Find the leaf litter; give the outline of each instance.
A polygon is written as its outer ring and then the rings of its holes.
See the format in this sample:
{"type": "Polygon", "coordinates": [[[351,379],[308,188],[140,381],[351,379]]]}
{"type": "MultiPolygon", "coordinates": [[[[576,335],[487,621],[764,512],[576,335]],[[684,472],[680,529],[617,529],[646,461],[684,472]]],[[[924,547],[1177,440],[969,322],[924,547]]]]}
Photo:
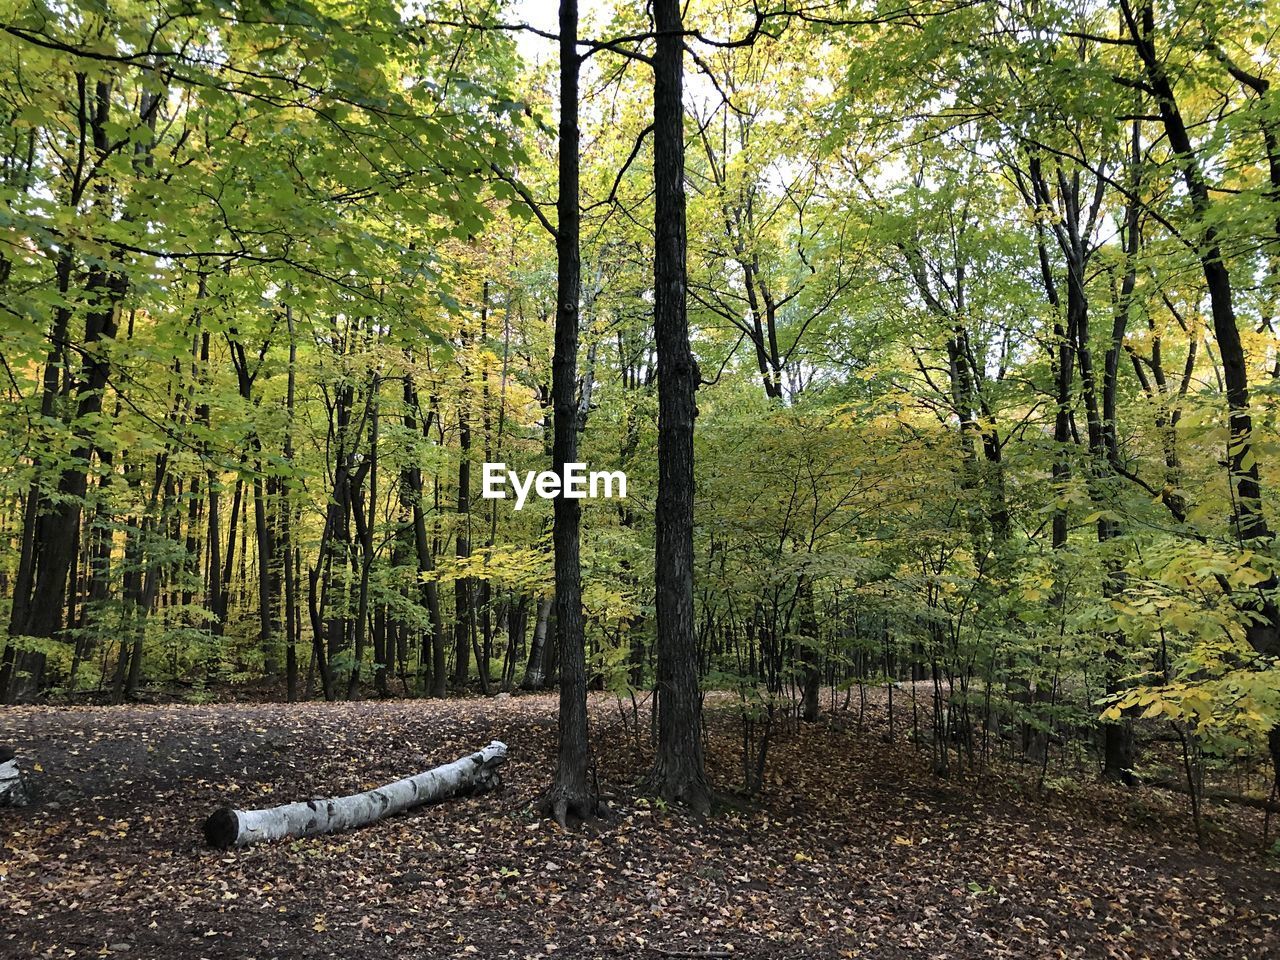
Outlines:
{"type": "MultiPolygon", "coordinates": [[[[612,698],[594,697],[591,716],[608,814],[571,832],[537,818],[534,804],[553,770],[556,700],[550,694],[446,701],[9,708],[6,733],[34,769],[37,803],[0,814],[0,956],[22,958],[123,957],[174,960],[421,957],[531,960],[545,957],[924,958],[1264,958],[1280,956],[1280,871],[1260,857],[1243,815],[1224,813],[1216,851],[1200,851],[1177,799],[1088,784],[1067,792],[1037,794],[1015,770],[942,782],[910,744],[852,730],[840,717],[778,733],[763,793],[700,821],[635,793],[649,757],[622,727],[612,698]],[[510,744],[510,759],[499,791],[423,808],[360,830],[221,853],[202,846],[199,823],[218,804],[252,807],[357,792],[453,759],[497,738],[510,744]]],[[[721,786],[736,781],[740,733],[731,710],[708,710],[709,766],[721,786]]]]}

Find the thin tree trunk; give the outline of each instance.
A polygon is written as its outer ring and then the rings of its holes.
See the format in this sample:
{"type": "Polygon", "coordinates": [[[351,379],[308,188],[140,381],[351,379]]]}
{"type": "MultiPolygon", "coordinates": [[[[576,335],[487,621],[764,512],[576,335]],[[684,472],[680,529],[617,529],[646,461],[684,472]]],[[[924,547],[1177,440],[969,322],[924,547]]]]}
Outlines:
{"type": "Polygon", "coordinates": [[[531,690],[542,690],[545,680],[545,644],[551,611],[554,603],[554,595],[539,600],[535,620],[535,625],[526,662],[524,675],[521,685],[522,689],[531,690]]]}
{"type": "MultiPolygon", "coordinates": [[[[367,508],[363,490],[356,491],[353,497],[353,515],[361,548],[361,562],[354,644],[353,665],[347,688],[347,699],[355,699],[358,693],[361,663],[363,657],[369,617],[369,599],[370,579],[374,558],[374,520],[377,501],[377,480],[379,432],[378,379],[374,377],[370,386],[372,394],[370,401],[370,450],[367,462],[369,482],[367,508]]],[[[385,663],[380,667],[385,671],[385,663]]]]}
{"type": "MultiPolygon", "coordinates": [[[[296,702],[299,697],[299,675],[296,649],[299,632],[298,598],[295,570],[295,549],[293,543],[294,509],[289,483],[281,483],[278,500],[281,557],[283,565],[284,607],[284,622],[286,634],[286,684],[288,702],[296,702]]],[[[285,312],[289,344],[286,398],[286,414],[283,444],[283,458],[289,469],[293,468],[294,455],[293,440],[293,420],[295,416],[297,347],[292,308],[286,303],[285,312]]]]}
{"type": "MultiPolygon", "coordinates": [[[[465,395],[459,405],[459,453],[457,503],[457,528],[455,536],[455,555],[460,561],[469,558],[471,551],[470,538],[471,434],[465,395]]],[[[454,583],[455,614],[454,633],[454,661],[453,685],[460,690],[465,687],[470,671],[471,632],[473,628],[474,613],[471,578],[459,576],[454,583]]],[[[465,334],[462,347],[466,348],[465,334]]]]}

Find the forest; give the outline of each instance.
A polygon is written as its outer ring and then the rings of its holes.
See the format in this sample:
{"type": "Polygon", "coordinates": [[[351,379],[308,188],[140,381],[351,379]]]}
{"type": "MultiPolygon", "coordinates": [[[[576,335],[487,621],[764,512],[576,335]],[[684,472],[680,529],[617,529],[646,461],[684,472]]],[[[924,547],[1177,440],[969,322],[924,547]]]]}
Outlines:
{"type": "Polygon", "coordinates": [[[1263,0],[645,0],[0,0],[0,805],[0,954],[22,956],[251,957],[1280,957],[1280,228],[1280,6],[1263,0]]]}

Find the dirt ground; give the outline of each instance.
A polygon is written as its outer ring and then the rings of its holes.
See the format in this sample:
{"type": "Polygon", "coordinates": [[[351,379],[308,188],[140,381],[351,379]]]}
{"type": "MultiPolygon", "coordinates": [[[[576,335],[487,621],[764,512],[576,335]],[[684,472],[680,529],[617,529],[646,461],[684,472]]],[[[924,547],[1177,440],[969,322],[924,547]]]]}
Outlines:
{"type": "MultiPolygon", "coordinates": [[[[887,743],[878,725],[858,734],[847,715],[778,735],[765,792],[757,803],[698,821],[636,797],[633,785],[648,764],[611,699],[592,703],[602,791],[611,796],[609,815],[568,834],[537,818],[530,807],[550,779],[556,700],[537,695],[497,700],[2,709],[0,738],[17,746],[39,796],[30,808],[0,812],[0,957],[235,958],[594,958],[688,956],[759,958],[1280,958],[1280,865],[1257,854],[1260,814],[1218,811],[1209,853],[1196,847],[1181,797],[1118,791],[1079,780],[1040,794],[1016,775],[939,781],[910,743],[887,743]],[[421,809],[358,831],[221,853],[204,847],[199,830],[204,817],[222,803],[251,807],[354,792],[457,758],[497,738],[509,743],[511,759],[500,791],[421,809]]],[[[727,710],[710,711],[710,764],[719,784],[738,783],[738,730],[727,710]]]]}

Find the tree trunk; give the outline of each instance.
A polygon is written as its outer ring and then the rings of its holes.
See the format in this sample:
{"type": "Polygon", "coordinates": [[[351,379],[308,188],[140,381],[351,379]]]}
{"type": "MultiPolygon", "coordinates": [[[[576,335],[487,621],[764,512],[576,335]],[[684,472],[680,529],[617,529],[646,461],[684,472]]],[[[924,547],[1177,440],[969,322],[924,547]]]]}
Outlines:
{"type": "Polygon", "coordinates": [[[693,526],[695,393],[699,376],[689,343],[686,297],[686,234],[682,84],[683,37],[679,0],[653,0],[657,36],[654,60],[655,304],[654,319],[657,350],[659,409],[659,467],[656,520],[657,721],[658,732],[651,788],[664,799],[686,803],[697,812],[709,811],[710,795],[705,774],[701,724],[701,707],[693,612],[693,526]]]}
{"type": "MultiPolygon", "coordinates": [[[[1127,265],[1113,316],[1111,336],[1104,362],[1101,410],[1097,440],[1091,427],[1090,444],[1094,449],[1095,468],[1103,480],[1114,479],[1113,463],[1119,459],[1118,434],[1116,420],[1119,361],[1127,327],[1129,308],[1137,281],[1137,259],[1141,244],[1141,227],[1139,201],[1142,157],[1140,121],[1133,121],[1130,143],[1131,187],[1134,198],[1126,202],[1123,244],[1127,265]]],[[[1132,771],[1136,758],[1132,721],[1126,717],[1103,726],[1103,777],[1111,781],[1132,784],[1135,778],[1132,771]]],[[[1122,690],[1125,669],[1123,631],[1107,632],[1105,691],[1109,696],[1122,690]]],[[[1122,596],[1128,578],[1119,559],[1107,557],[1102,586],[1104,598],[1110,599],[1122,596]]],[[[1104,516],[1097,521],[1097,537],[1100,547],[1120,535],[1120,526],[1114,519],[1104,516]]],[[[1093,419],[1097,405],[1091,395],[1092,381],[1086,381],[1086,406],[1093,419]]],[[[1083,357],[1088,355],[1088,344],[1082,339],[1083,357]]]]}
{"type": "MultiPolygon", "coordinates": [[[[1142,0],[1136,10],[1128,0],[1121,0],[1120,8],[1142,68],[1157,103],[1163,127],[1184,181],[1199,231],[1197,250],[1209,298],[1214,336],[1219,348],[1227,403],[1230,438],[1227,457],[1234,510],[1230,519],[1242,548],[1269,552],[1274,536],[1263,513],[1261,479],[1255,453],[1247,365],[1236,316],[1231,278],[1222,248],[1217,215],[1205,172],[1180,109],[1163,55],[1156,48],[1155,10],[1151,0],[1142,0]]],[[[1273,598],[1279,580],[1273,573],[1255,587],[1251,597],[1236,602],[1252,609],[1244,630],[1248,642],[1257,653],[1269,657],[1280,655],[1280,609],[1273,598]]],[[[1273,727],[1269,741],[1276,781],[1280,784],[1280,727],[1273,727]]]]}
{"type": "MultiPolygon", "coordinates": [[[[557,220],[557,303],[554,336],[552,399],[554,416],[553,469],[562,476],[567,463],[576,462],[578,441],[577,366],[581,277],[580,249],[578,84],[579,77],[577,0],[560,0],[560,100],[557,220]]],[[[585,819],[595,814],[596,803],[588,778],[590,749],[587,707],[584,616],[582,607],[580,561],[581,500],[561,495],[555,498],[553,538],[560,673],[559,696],[559,737],[557,766],[551,789],[543,801],[545,810],[564,827],[571,816],[585,819]]]]}
{"type": "MultiPolygon", "coordinates": [[[[296,558],[293,543],[294,511],[290,485],[282,482],[279,487],[278,508],[279,512],[280,544],[283,564],[284,614],[286,650],[286,684],[288,702],[296,702],[299,697],[297,650],[297,639],[300,631],[296,577],[296,558]]],[[[283,458],[287,466],[292,470],[294,457],[293,438],[293,424],[296,400],[297,345],[291,305],[286,304],[285,311],[289,342],[286,400],[286,415],[283,445],[283,458]]]]}
{"type": "MultiPolygon", "coordinates": [[[[420,661],[423,666],[424,685],[433,697],[444,697],[447,692],[447,646],[437,581],[432,577],[420,576],[422,601],[427,608],[431,625],[431,636],[422,638],[420,661]]],[[[407,498],[412,514],[413,534],[419,574],[429,574],[435,569],[432,547],[427,530],[425,508],[423,504],[424,485],[421,468],[411,464],[402,471],[401,483],[402,499],[407,498]]],[[[406,378],[404,389],[405,412],[403,419],[406,429],[413,433],[417,433],[418,427],[413,411],[420,409],[418,394],[410,379],[406,378]]],[[[421,432],[425,440],[429,435],[434,414],[430,412],[423,417],[421,432]]]]}
{"type": "Polygon", "coordinates": [[[521,685],[522,689],[531,690],[541,690],[545,680],[545,644],[554,597],[542,598],[539,602],[535,619],[535,625],[526,662],[525,673],[521,685]]]}
{"type": "MultiPolygon", "coordinates": [[[[459,689],[464,688],[469,677],[471,634],[474,617],[471,577],[458,577],[454,584],[455,601],[454,646],[455,659],[452,684],[459,689]]],[[[471,432],[465,408],[459,408],[459,434],[460,456],[458,470],[456,557],[464,561],[471,554],[470,535],[471,432]]]]}
{"type": "Polygon", "coordinates": [[[499,782],[498,767],[506,760],[507,746],[498,740],[483,749],[453,762],[363,793],[338,798],[298,802],[265,809],[242,811],[226,807],[217,810],[204,822],[205,841],[219,849],[244,846],[262,841],[318,835],[366,825],[411,808],[466,793],[480,792],[496,786],[499,782]]]}
{"type": "Polygon", "coordinates": [[[810,723],[816,722],[820,716],[821,653],[819,647],[819,631],[813,587],[807,576],[802,574],[802,580],[798,590],[800,609],[800,643],[799,659],[802,669],[803,691],[801,719],[810,723]]]}
{"type": "MultiPolygon", "coordinates": [[[[378,380],[375,376],[370,385],[371,396],[368,409],[370,427],[369,452],[366,462],[368,467],[369,487],[367,506],[362,488],[355,491],[352,498],[353,517],[361,550],[360,578],[358,590],[357,616],[354,628],[353,664],[348,680],[347,699],[355,699],[358,694],[361,667],[368,628],[370,580],[375,554],[374,535],[375,513],[377,505],[377,483],[379,431],[378,380]]],[[[375,672],[380,667],[375,663],[375,672]]]]}

